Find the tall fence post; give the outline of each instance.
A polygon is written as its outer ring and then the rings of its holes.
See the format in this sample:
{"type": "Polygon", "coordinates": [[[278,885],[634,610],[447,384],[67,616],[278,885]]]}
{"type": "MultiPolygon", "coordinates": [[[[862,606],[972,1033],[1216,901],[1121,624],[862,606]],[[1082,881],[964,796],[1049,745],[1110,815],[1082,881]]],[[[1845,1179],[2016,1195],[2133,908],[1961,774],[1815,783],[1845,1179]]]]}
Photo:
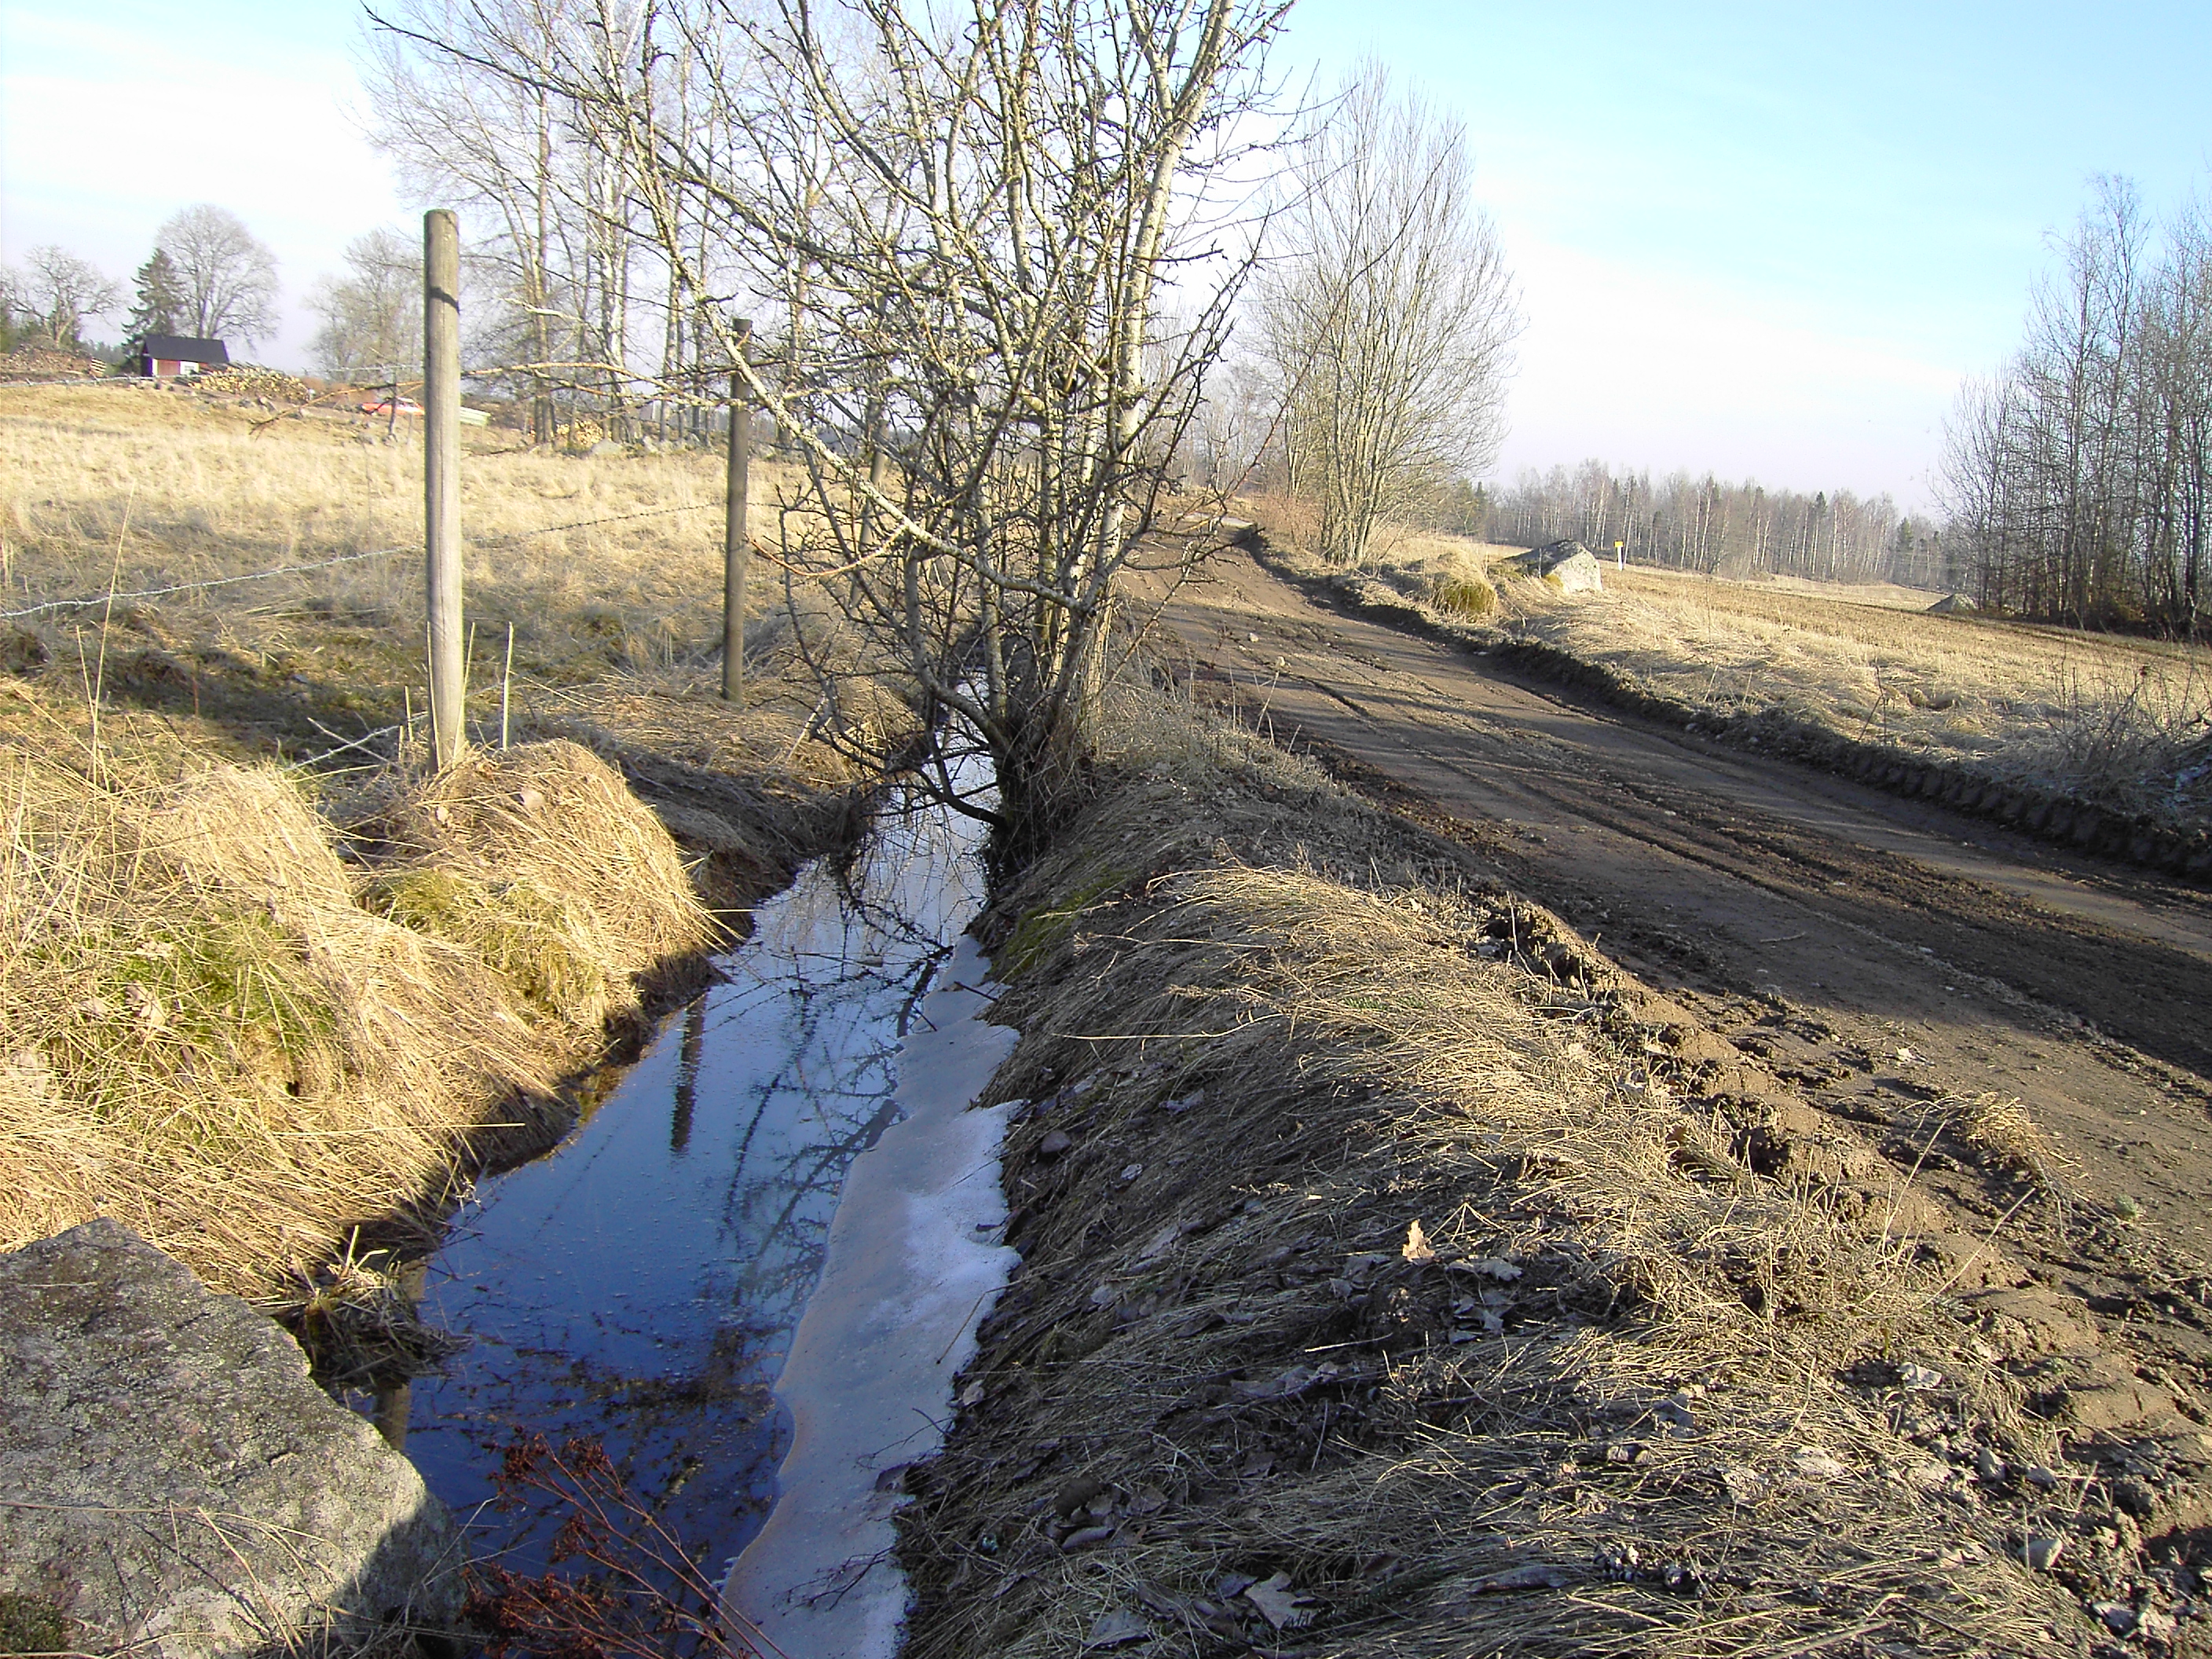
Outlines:
{"type": "Polygon", "coordinates": [[[465,747],[462,571],[459,520],[459,350],[458,226],[452,210],[434,209],[424,216],[424,390],[426,588],[432,730],[435,763],[441,771],[459,761],[465,747]]]}
{"type": "MultiPolygon", "coordinates": [[[[722,696],[725,701],[740,705],[744,701],[744,631],[750,549],[748,532],[750,414],[741,374],[733,369],[731,378],[725,538],[725,606],[722,696]]],[[[751,324],[744,319],[736,325],[737,349],[741,354],[748,349],[751,324]]]]}

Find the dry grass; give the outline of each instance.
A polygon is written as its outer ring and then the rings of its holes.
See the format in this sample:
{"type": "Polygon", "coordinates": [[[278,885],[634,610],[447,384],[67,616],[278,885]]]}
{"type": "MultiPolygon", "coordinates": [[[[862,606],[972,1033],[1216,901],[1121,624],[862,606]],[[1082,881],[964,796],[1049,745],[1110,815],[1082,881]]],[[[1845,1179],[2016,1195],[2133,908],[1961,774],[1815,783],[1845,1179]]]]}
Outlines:
{"type": "MultiPolygon", "coordinates": [[[[1606,566],[1604,594],[1566,598],[1542,582],[1494,576],[1499,628],[1604,666],[1641,689],[1719,720],[1768,714],[1852,738],[1971,766],[1992,779],[2034,786],[2165,823],[2200,826],[2212,811],[2212,662],[2189,647],[1973,617],[1922,614],[1934,597],[1891,586],[1844,587],[1803,581],[1713,580],[1675,572],[1606,566]]],[[[1372,570],[1403,595],[1449,614],[1444,587],[1518,550],[1411,532],[1383,545],[1372,570]]]]}
{"type": "Polygon", "coordinates": [[[549,742],[501,753],[473,750],[459,766],[416,783],[393,787],[374,827],[386,854],[365,884],[368,906],[421,933],[466,946],[506,981],[513,1001],[564,1030],[593,1033],[637,1008],[636,980],[661,963],[697,952],[712,933],[692,893],[684,859],[666,830],[604,763],[575,744],[549,742]]]}
{"type": "Polygon", "coordinates": [[[2045,1193],[2062,1199],[2066,1192],[2059,1178],[2067,1161],[2049,1133],[2036,1122],[2020,1098],[1986,1091],[1965,1103],[1961,1133],[1966,1143],[2027,1178],[2045,1193]]]}
{"type": "MultiPolygon", "coordinates": [[[[79,387],[0,388],[0,608],[222,578],[394,547],[398,555],[240,585],[41,613],[0,628],[16,703],[0,707],[0,737],[84,726],[85,708],[99,702],[106,725],[138,747],[302,761],[325,772],[391,759],[421,729],[426,702],[419,544],[420,446],[371,443],[380,425],[269,419],[263,411],[114,382],[79,387]]],[[[704,453],[596,458],[503,449],[501,435],[476,431],[462,471],[471,632],[468,719],[479,742],[514,735],[571,736],[629,769],[743,777],[745,793],[845,791],[854,780],[802,731],[819,695],[790,643],[774,570],[756,582],[748,662],[756,692],[741,713],[715,698],[720,636],[722,463],[704,453]],[[605,520],[547,537],[532,532],[583,520],[605,520]]],[[[772,542],[782,469],[756,464],[753,533],[772,542]]]]}
{"type": "MultiPolygon", "coordinates": [[[[1007,1184],[1024,1261],[969,1379],[980,1386],[904,1536],[926,1598],[909,1650],[917,1656],[1073,1652],[1107,1618],[1142,1620],[1158,1654],[1231,1651],[1231,1640],[1310,1653],[1747,1655],[1838,1649],[1957,1654],[2063,1650],[2085,1626],[2057,1587],[2010,1564],[2033,1507],[1985,1505],[1962,1474],[1899,1432],[1917,1413],[1940,1414],[1969,1468],[1976,1443],[2039,1455],[2044,1438],[2006,1376],[1975,1355],[1895,1231],[1821,1187],[1757,1178],[1732,1156],[1729,1124],[1654,1075],[1643,1037],[1615,1019],[1602,988],[1565,987],[1491,959],[1510,900],[1469,884],[1456,852],[1339,794],[1311,770],[1170,708],[1147,715],[1116,784],[1002,904],[1000,968],[1020,972],[1000,1014],[1026,1034],[1000,1086],[1039,1101],[1010,1138],[1007,1184]],[[1280,1575],[1316,1630],[1277,1634],[1234,1583],[1280,1575]],[[1897,1385],[1905,1362],[1942,1374],[1932,1392],[1897,1385]]],[[[1516,906],[1516,929],[1557,925],[1516,906]]]]}
{"type": "Polygon", "coordinates": [[[352,1224],[435,1209],[459,1178],[471,1138],[494,1129],[541,1135],[561,1122],[555,1079],[598,1049],[607,1017],[636,1003],[632,975],[703,947],[709,933],[667,834],[602,763],[574,745],[550,744],[484,757],[443,781],[390,789],[391,823],[433,830],[388,844],[367,876],[349,869],[311,804],[283,774],[218,765],[175,781],[85,773],[20,751],[0,755],[7,839],[0,879],[0,1248],[12,1249],[100,1212],[118,1218],[222,1289],[264,1294],[338,1252],[352,1224]],[[422,880],[472,900],[410,908],[392,898],[422,880]]]}
{"type": "MultiPolygon", "coordinates": [[[[317,418],[270,421],[265,412],[114,382],[76,387],[0,388],[0,523],[6,611],[48,600],[204,580],[392,548],[394,556],[161,601],[174,632],[264,654],[296,647],[329,620],[372,621],[410,641],[422,624],[420,441],[384,444],[380,423],[317,418]]],[[[525,672],[566,679],[616,666],[667,666],[719,643],[723,464],[703,452],[599,458],[516,449],[505,434],[469,431],[461,504],[471,611],[489,634],[478,645],[479,672],[511,621],[525,672]]],[[[772,531],[780,469],[760,464],[753,495],[755,534],[772,531]]],[[[51,612],[38,623],[51,633],[98,618],[98,611],[51,612]]]]}

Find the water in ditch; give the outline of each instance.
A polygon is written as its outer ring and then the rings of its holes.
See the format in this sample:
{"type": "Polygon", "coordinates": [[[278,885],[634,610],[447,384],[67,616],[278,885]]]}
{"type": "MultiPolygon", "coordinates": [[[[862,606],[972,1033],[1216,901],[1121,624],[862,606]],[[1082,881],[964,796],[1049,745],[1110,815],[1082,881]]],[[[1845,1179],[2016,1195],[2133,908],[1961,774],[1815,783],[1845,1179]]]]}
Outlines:
{"type": "MultiPolygon", "coordinates": [[[[778,1465],[798,1440],[775,1571],[799,1578],[877,1580],[854,1601],[880,1624],[904,1605],[890,1569],[869,1550],[889,1536],[852,1451],[823,1437],[832,1417],[865,1424],[869,1403],[842,1397],[855,1376],[903,1438],[915,1422],[942,1421],[951,1379],[1012,1254],[993,1241],[1004,1219],[996,1156],[1004,1112],[963,1109],[1013,1039],[983,1022],[983,963],[960,935],[982,899],[977,829],[971,821],[914,799],[897,802],[845,878],[824,863],[755,915],[755,933],[720,964],[725,975],[671,1019],[588,1120],[543,1158],[486,1181],[428,1267],[422,1315],[471,1339],[442,1376],[417,1382],[408,1403],[406,1448],[433,1491],[521,1571],[543,1571],[560,1516],[527,1519],[489,1507],[507,1449],[527,1434],[554,1444],[588,1437],[602,1445],[629,1489],[713,1578],[751,1540],[778,1500],[778,1465]],[[802,1314],[813,1336],[786,1377],[802,1314]],[[892,1131],[894,1142],[854,1178],[854,1164],[892,1131]],[[838,1217],[848,1178],[869,1190],[838,1217]]],[[[755,1571],[749,1595],[763,1618],[781,1587],[755,1571]]],[[[908,1460],[896,1443],[865,1449],[883,1467],[908,1460]]]]}

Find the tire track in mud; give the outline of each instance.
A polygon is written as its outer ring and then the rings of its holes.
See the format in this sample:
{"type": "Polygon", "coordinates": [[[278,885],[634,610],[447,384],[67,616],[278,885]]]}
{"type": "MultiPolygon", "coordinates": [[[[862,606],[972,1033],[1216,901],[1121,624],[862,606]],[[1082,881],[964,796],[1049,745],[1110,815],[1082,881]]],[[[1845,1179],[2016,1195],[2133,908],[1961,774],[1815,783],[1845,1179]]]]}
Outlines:
{"type": "MultiPolygon", "coordinates": [[[[2002,890],[1945,874],[1878,848],[1849,849],[1739,804],[1718,809],[1711,799],[1621,780],[1554,783],[1533,774],[1517,780],[1522,788],[1561,809],[1735,880],[1762,889],[1814,917],[1938,957],[1948,967],[2008,988],[2170,1063],[2203,1075],[2212,1065],[2212,1036],[2196,1015],[2212,1006],[2212,962],[2139,938],[2130,938],[2082,918],[2059,921],[2002,890]],[[1619,811],[1625,801],[1639,801],[1664,817],[1619,811]]],[[[1516,860],[1534,896],[1548,884],[1542,860],[1516,860]]]]}

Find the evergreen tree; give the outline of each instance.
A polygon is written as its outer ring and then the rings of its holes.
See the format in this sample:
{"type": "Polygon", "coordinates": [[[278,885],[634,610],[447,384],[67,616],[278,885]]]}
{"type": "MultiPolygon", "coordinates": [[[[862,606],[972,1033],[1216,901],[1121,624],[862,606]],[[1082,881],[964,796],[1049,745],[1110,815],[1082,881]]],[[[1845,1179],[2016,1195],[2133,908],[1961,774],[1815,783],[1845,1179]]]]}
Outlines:
{"type": "Polygon", "coordinates": [[[129,319],[128,327],[132,338],[143,338],[148,335],[175,333],[185,308],[187,297],[177,269],[167,252],[157,247],[134,276],[137,304],[129,319]]]}

